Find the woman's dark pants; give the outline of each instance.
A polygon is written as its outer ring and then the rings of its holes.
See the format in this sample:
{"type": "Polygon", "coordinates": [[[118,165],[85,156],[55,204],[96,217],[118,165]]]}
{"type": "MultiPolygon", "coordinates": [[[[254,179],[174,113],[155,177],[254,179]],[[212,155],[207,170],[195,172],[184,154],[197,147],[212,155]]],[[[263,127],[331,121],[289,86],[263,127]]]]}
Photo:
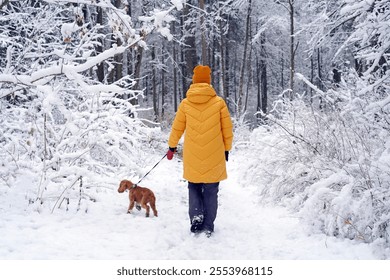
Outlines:
{"type": "Polygon", "coordinates": [[[203,222],[202,230],[214,231],[214,222],[216,218],[218,205],[218,200],[219,182],[215,183],[196,183],[188,182],[189,196],[189,212],[190,222],[197,221],[203,222]]]}

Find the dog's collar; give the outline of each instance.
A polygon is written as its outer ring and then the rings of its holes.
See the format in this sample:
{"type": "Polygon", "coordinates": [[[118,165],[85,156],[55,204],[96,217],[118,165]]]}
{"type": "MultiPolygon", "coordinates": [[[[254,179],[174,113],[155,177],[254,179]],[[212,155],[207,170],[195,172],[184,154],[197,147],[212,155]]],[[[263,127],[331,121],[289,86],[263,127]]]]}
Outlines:
{"type": "Polygon", "coordinates": [[[132,184],[134,185],[130,188],[135,188],[139,186],[136,184],[132,184]]]}

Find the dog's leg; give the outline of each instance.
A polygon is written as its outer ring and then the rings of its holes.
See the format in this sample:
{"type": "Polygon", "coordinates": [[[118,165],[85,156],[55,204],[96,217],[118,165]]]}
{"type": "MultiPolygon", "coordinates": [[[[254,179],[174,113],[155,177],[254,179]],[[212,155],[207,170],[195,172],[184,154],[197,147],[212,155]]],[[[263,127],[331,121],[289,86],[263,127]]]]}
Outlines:
{"type": "Polygon", "coordinates": [[[128,210],[128,212],[126,213],[131,214],[131,212],[134,207],[135,201],[132,199],[130,199],[130,204],[128,210]]]}
{"type": "Polygon", "coordinates": [[[136,208],[138,211],[142,211],[140,210],[142,209],[140,204],[138,203],[136,203],[136,208]]]}
{"type": "Polygon", "coordinates": [[[146,204],[144,202],[141,204],[142,208],[146,209],[146,215],[144,216],[149,217],[150,211],[150,207],[146,204]]]}

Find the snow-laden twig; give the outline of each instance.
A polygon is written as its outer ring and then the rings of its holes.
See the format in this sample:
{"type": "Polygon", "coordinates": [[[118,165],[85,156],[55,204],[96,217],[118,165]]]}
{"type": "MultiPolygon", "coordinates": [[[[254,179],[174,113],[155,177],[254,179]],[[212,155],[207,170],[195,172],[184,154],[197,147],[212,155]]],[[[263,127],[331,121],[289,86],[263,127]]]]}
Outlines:
{"type": "Polygon", "coordinates": [[[78,176],[80,177],[76,177],[78,178],[74,180],[74,182],[66,187],[65,188],[58,198],[53,207],[51,213],[53,213],[58,203],[64,194],[65,192],[66,191],[74,186],[77,182],[78,181],[82,178],[82,176],[78,176]]]}

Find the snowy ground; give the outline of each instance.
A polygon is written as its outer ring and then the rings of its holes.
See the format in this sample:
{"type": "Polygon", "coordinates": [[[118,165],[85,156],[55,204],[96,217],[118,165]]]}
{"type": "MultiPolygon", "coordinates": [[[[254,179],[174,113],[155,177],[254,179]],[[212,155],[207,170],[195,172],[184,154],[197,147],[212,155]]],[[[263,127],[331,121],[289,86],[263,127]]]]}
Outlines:
{"type": "Polygon", "coordinates": [[[255,186],[240,186],[239,177],[234,168],[241,161],[232,154],[228,164],[229,179],[221,183],[219,197],[219,209],[214,236],[209,239],[202,235],[190,235],[187,211],[187,185],[181,178],[182,171],[180,162],[176,158],[171,161],[165,160],[139,185],[149,187],[156,193],[159,218],[144,218],[144,212],[137,212],[130,215],[126,213],[128,205],[128,193],[122,194],[117,193],[117,185],[106,186],[106,190],[96,194],[97,202],[88,204],[88,213],[57,210],[52,214],[48,211],[38,212],[32,210],[25,197],[31,191],[30,176],[20,176],[12,188],[0,184],[0,259],[42,259],[46,260],[57,259],[85,259],[89,260],[104,259],[181,259],[185,260],[196,259],[231,259],[306,260],[363,259],[367,260],[384,258],[375,253],[374,246],[353,241],[337,239],[320,234],[309,234],[310,230],[304,228],[297,217],[280,207],[262,206],[256,193],[255,186]]]}

